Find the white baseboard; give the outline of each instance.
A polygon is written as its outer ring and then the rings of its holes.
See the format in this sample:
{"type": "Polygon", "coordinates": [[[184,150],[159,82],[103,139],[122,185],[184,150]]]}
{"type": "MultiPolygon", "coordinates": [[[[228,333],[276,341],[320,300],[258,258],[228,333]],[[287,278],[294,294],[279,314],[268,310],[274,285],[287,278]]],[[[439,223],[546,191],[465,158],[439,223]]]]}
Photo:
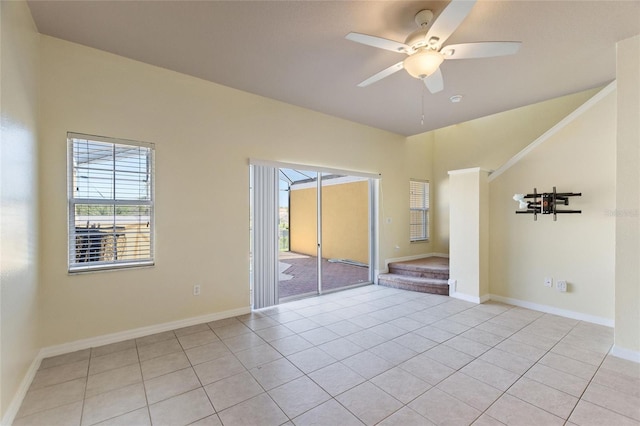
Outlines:
{"type": "Polygon", "coordinates": [[[85,349],[104,345],[141,337],[162,332],[190,326],[232,317],[245,314],[251,312],[251,307],[247,307],[194,317],[130,330],[79,340],[59,345],[42,348],[39,354],[43,358],[59,355],[85,349]]]}
{"type": "Polygon", "coordinates": [[[8,426],[12,424],[14,420],[38,369],[42,359],[38,354],[29,367],[19,386],[19,387],[0,422],[0,425],[4,426],[8,426]]]}
{"type": "Polygon", "coordinates": [[[484,303],[490,300],[490,295],[488,294],[483,295],[479,297],[477,296],[473,296],[458,292],[454,292],[449,294],[449,296],[457,299],[462,300],[473,303],[480,304],[484,303]]]}
{"type": "Polygon", "coordinates": [[[449,253],[431,253],[426,256],[427,257],[438,257],[449,258],[449,253]]]}
{"type": "Polygon", "coordinates": [[[568,310],[558,308],[550,306],[512,298],[491,294],[489,299],[496,301],[516,306],[565,317],[578,320],[592,323],[614,328],[614,320],[606,318],[568,310]]]}
{"type": "Polygon", "coordinates": [[[611,350],[610,354],[619,358],[620,358],[638,363],[640,363],[640,352],[624,348],[614,345],[611,350]]]}
{"type": "Polygon", "coordinates": [[[251,312],[251,307],[246,307],[214,313],[160,324],[128,330],[120,332],[79,340],[63,344],[41,348],[30,366],[21,383],[0,424],[4,426],[12,424],[40,365],[41,361],[45,358],[109,344],[141,337],[158,333],[209,322],[246,314],[251,312]]]}

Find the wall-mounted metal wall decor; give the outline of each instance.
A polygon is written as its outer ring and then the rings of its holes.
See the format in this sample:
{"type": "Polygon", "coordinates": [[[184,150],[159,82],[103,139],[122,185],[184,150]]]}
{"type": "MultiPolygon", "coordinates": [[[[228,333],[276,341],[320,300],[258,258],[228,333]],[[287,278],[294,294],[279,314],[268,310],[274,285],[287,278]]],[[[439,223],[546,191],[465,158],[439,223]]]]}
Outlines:
{"type": "Polygon", "coordinates": [[[533,214],[536,221],[538,214],[553,214],[554,220],[557,220],[557,214],[578,213],[582,213],[582,210],[557,209],[559,205],[569,206],[569,197],[577,196],[581,196],[581,193],[560,193],[556,192],[556,187],[553,187],[553,192],[539,194],[536,189],[530,194],[514,194],[513,199],[519,202],[519,210],[516,211],[517,214],[533,214]],[[533,201],[528,201],[528,199],[533,201]]]}

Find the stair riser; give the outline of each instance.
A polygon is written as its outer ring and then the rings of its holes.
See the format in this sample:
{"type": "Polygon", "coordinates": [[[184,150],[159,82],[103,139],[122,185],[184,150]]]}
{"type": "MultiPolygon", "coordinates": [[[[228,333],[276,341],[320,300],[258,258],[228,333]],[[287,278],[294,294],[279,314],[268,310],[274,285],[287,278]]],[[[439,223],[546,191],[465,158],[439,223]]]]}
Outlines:
{"type": "Polygon", "coordinates": [[[447,280],[449,279],[449,270],[425,270],[427,269],[419,270],[409,270],[407,269],[394,267],[390,265],[389,268],[389,273],[401,275],[417,277],[438,279],[447,280]]]}
{"type": "Polygon", "coordinates": [[[449,286],[446,284],[436,285],[438,284],[413,284],[405,282],[399,282],[392,280],[387,280],[383,278],[379,278],[378,284],[389,287],[425,293],[444,295],[449,295],[449,286]]]}

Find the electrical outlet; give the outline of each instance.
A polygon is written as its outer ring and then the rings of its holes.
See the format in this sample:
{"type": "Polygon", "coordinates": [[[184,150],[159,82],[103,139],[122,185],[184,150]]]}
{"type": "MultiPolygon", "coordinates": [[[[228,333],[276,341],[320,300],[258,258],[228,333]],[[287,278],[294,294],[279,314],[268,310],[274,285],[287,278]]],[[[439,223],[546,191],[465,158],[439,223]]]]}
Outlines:
{"type": "Polygon", "coordinates": [[[201,289],[200,285],[194,285],[193,288],[193,295],[195,296],[199,296],[200,294],[201,289]]]}
{"type": "Polygon", "coordinates": [[[553,278],[549,277],[545,277],[547,278],[544,278],[544,283],[545,287],[553,287],[553,278]]]}
{"type": "Polygon", "coordinates": [[[562,292],[566,292],[567,290],[567,282],[563,280],[558,280],[556,284],[556,287],[558,291],[562,292]]]}

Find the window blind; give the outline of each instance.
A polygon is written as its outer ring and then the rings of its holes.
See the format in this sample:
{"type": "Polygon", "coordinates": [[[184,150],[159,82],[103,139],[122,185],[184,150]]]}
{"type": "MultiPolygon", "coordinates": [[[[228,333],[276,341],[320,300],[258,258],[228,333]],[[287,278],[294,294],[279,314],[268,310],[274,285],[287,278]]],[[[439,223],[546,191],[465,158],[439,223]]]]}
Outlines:
{"type": "Polygon", "coordinates": [[[153,144],[134,143],[108,138],[69,134],[68,141],[70,155],[69,168],[69,271],[76,271],[153,264],[153,197],[154,149],[153,144]]]}
{"type": "Polygon", "coordinates": [[[410,180],[410,241],[416,241],[427,240],[429,237],[428,233],[429,191],[429,183],[425,181],[413,180],[410,180]]]}

